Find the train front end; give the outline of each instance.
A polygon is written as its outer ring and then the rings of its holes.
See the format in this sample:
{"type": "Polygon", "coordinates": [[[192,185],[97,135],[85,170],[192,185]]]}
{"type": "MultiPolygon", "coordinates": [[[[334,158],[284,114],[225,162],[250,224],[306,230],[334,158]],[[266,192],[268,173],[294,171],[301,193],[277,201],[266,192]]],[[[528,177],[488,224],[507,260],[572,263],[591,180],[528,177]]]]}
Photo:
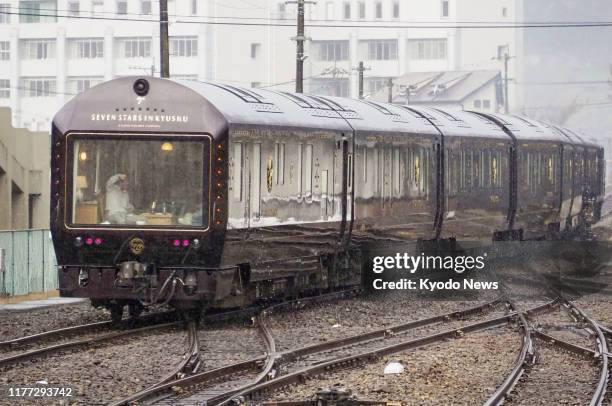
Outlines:
{"type": "Polygon", "coordinates": [[[136,311],[144,305],[156,303],[169,303],[178,307],[195,308],[221,299],[229,294],[238,269],[218,269],[226,224],[227,124],[220,113],[200,94],[176,82],[154,78],[125,77],[101,84],[77,96],[63,107],[54,118],[52,132],[52,163],[51,231],[57,258],[61,296],[91,298],[94,305],[106,306],[117,315],[126,304],[136,311]]]}

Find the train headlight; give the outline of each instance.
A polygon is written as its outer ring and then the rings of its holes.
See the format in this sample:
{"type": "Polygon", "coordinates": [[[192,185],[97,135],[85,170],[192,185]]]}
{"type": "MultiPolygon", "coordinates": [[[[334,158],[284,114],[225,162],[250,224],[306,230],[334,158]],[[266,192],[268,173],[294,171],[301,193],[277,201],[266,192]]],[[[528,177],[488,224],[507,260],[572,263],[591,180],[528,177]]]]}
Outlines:
{"type": "Polygon", "coordinates": [[[195,249],[199,249],[201,246],[201,241],[197,238],[193,240],[193,246],[195,249]]]}
{"type": "Polygon", "coordinates": [[[142,78],[135,81],[133,87],[134,92],[139,96],[146,96],[149,90],[149,82],[145,79],[142,79],[142,78]]]}
{"type": "Polygon", "coordinates": [[[79,236],[75,238],[74,243],[75,247],[81,247],[83,244],[83,238],[79,236]]]}

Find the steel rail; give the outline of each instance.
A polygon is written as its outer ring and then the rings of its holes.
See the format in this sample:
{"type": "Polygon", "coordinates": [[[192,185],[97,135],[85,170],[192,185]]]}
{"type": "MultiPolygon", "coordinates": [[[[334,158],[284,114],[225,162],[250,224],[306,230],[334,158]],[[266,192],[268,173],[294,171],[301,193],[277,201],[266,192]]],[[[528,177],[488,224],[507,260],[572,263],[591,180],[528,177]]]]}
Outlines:
{"type": "MultiPolygon", "coordinates": [[[[187,339],[188,347],[181,362],[167,374],[149,388],[153,388],[161,386],[179,377],[184,373],[195,373],[201,364],[201,360],[199,356],[199,341],[197,337],[197,330],[196,323],[190,322],[187,329],[188,337],[187,339]]],[[[141,391],[126,398],[121,399],[110,404],[109,406],[113,406],[128,405],[138,400],[141,391]]]]}
{"type": "Polygon", "coordinates": [[[594,359],[598,358],[598,353],[590,349],[577,345],[556,337],[550,335],[538,330],[533,330],[532,332],[535,338],[543,341],[548,344],[554,345],[560,348],[574,353],[577,355],[582,356],[588,358],[594,359]]]}
{"type": "MultiPolygon", "coordinates": [[[[72,335],[97,331],[101,329],[113,327],[118,325],[112,321],[102,321],[93,323],[66,327],[12,339],[4,341],[0,341],[0,349],[10,348],[44,340],[55,338],[67,335],[72,335]]],[[[172,311],[170,312],[166,312],[149,314],[142,316],[135,320],[137,323],[145,323],[159,319],[164,319],[169,316],[176,314],[176,312],[172,311]]],[[[126,319],[120,323],[126,328],[130,323],[134,322],[134,319],[126,319]]]]}
{"type": "Polygon", "coordinates": [[[599,358],[601,363],[599,380],[595,391],[590,402],[590,406],[597,406],[602,405],[605,397],[605,394],[608,383],[609,373],[608,356],[605,355],[609,353],[606,339],[603,332],[598,323],[593,320],[577,306],[573,302],[566,300],[567,304],[578,317],[590,324],[597,338],[598,344],[598,351],[597,358],[599,358]]]}
{"type": "MultiPolygon", "coordinates": [[[[522,332],[522,340],[521,349],[518,357],[510,373],[502,383],[483,405],[488,406],[499,405],[503,403],[506,398],[519,381],[525,371],[527,364],[535,362],[535,351],[531,334],[531,329],[523,313],[517,311],[519,310],[514,308],[518,315],[520,324],[520,328],[522,332]]],[[[550,309],[556,305],[556,300],[543,305],[541,309],[536,309],[539,311],[546,309],[550,309]]],[[[532,309],[532,314],[535,313],[535,309],[532,309]]]]}
{"type": "Polygon", "coordinates": [[[162,329],[178,325],[181,322],[171,322],[127,330],[112,332],[98,336],[80,340],[71,341],[25,352],[0,359],[0,368],[20,361],[31,359],[40,355],[58,352],[61,350],[84,347],[93,344],[111,340],[122,337],[138,334],[144,332],[158,329],[162,329]]]}

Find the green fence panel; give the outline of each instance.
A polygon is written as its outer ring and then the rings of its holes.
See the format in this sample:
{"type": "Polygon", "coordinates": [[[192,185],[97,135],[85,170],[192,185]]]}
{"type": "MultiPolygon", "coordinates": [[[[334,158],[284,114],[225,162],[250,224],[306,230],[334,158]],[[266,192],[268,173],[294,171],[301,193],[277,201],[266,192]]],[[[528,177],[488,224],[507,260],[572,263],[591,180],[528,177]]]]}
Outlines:
{"type": "Polygon", "coordinates": [[[44,291],[57,290],[59,287],[57,268],[57,262],[54,249],[51,238],[51,233],[47,230],[43,230],[43,237],[45,257],[44,276],[44,291]]]}
{"type": "Polygon", "coordinates": [[[44,269],[45,264],[44,259],[43,230],[34,230],[29,232],[28,233],[28,264],[29,286],[29,292],[40,292],[44,291],[44,278],[45,274],[44,269]]]}
{"type": "Polygon", "coordinates": [[[29,286],[29,273],[28,269],[29,263],[29,231],[15,231],[13,234],[13,270],[14,268],[13,277],[14,281],[13,286],[13,295],[24,295],[30,293],[29,286]]]}
{"type": "Polygon", "coordinates": [[[2,273],[0,273],[0,295],[12,295],[13,289],[13,249],[12,232],[0,232],[0,248],[3,248],[5,251],[5,271],[2,273]]]}

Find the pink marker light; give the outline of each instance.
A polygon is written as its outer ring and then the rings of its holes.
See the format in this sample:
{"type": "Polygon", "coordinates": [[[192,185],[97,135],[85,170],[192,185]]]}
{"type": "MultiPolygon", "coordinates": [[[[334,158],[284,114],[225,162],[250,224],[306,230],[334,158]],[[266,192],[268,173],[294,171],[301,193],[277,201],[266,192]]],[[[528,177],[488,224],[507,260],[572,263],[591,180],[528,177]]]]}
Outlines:
{"type": "Polygon", "coordinates": [[[86,245],[92,245],[94,243],[94,239],[91,237],[87,237],[85,241],[86,245]]]}
{"type": "Polygon", "coordinates": [[[181,243],[179,239],[175,239],[173,242],[173,244],[175,247],[179,247],[181,243]]]}
{"type": "Polygon", "coordinates": [[[95,245],[101,245],[103,241],[103,239],[99,237],[96,237],[94,241],[95,245]]]}
{"type": "Polygon", "coordinates": [[[190,241],[186,239],[184,240],[183,241],[183,246],[185,247],[189,246],[190,242],[190,241]]]}

